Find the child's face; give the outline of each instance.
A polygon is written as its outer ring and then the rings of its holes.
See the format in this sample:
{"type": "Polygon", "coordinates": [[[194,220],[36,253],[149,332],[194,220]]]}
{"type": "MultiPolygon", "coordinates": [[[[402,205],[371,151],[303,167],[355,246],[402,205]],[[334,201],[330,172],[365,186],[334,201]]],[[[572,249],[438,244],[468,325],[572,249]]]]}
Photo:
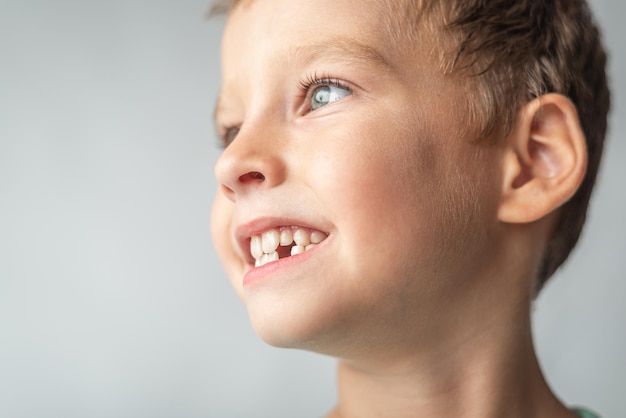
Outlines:
{"type": "Polygon", "coordinates": [[[247,306],[254,327],[267,342],[282,346],[306,348],[340,356],[390,345],[399,349],[415,338],[428,345],[427,330],[452,326],[455,305],[468,295],[469,278],[484,274],[496,231],[495,210],[498,197],[498,148],[470,144],[473,129],[468,129],[465,101],[467,90],[461,80],[441,74],[426,36],[413,46],[393,41],[384,29],[382,14],[366,0],[254,0],[250,6],[237,7],[229,18],[223,41],[223,84],[216,118],[218,126],[241,126],[241,130],[217,162],[216,173],[221,186],[214,204],[212,227],[216,247],[234,287],[247,306]],[[249,247],[251,237],[267,230],[298,226],[324,233],[327,238],[309,251],[255,268],[249,247]]]}

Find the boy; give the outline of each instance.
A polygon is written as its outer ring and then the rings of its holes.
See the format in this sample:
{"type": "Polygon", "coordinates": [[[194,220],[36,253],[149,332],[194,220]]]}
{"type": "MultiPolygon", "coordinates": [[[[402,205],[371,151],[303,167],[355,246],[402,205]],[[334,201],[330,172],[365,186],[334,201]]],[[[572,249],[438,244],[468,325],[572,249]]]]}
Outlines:
{"type": "Polygon", "coordinates": [[[215,168],[220,185],[211,218],[215,245],[234,287],[246,305],[255,331],[274,346],[304,349],[338,357],[338,404],[328,417],[414,417],[547,418],[593,416],[588,412],[566,408],[551,392],[537,363],[530,332],[530,306],[538,290],[563,262],[578,239],[600,159],[609,103],[603,47],[584,1],[469,0],[244,0],[230,4],[222,49],[223,81],[215,117],[225,149],[215,168]]]}

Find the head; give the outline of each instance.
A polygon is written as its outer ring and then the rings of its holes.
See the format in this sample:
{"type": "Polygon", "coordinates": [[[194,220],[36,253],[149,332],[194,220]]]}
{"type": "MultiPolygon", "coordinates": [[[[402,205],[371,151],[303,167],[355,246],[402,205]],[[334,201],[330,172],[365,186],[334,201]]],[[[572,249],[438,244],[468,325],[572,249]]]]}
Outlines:
{"type": "Polygon", "coordinates": [[[495,1],[321,0],[316,1],[252,0],[231,3],[223,48],[223,83],[216,119],[226,148],[215,169],[221,184],[212,214],[215,243],[235,288],[246,301],[255,328],[266,340],[277,345],[299,346],[343,356],[354,355],[355,345],[341,345],[347,339],[364,347],[392,345],[400,351],[404,340],[428,345],[458,326],[458,319],[479,315],[485,302],[503,303],[505,298],[490,286],[504,276],[535,277],[539,287],[566,258],[579,237],[601,153],[609,101],[604,70],[605,57],[584,2],[495,1]],[[320,243],[299,255],[286,258],[291,242],[271,256],[281,258],[255,269],[250,249],[262,234],[266,252],[274,252],[276,236],[296,232],[320,243]],[[442,314],[442,302],[458,308],[455,314],[442,314]],[[543,139],[558,137],[554,144],[543,139]]]}
{"type": "MultiPolygon", "coordinates": [[[[567,258],[579,239],[586,217],[589,202],[600,164],[607,127],[607,117],[610,105],[610,97],[605,70],[607,58],[597,29],[585,0],[545,2],[526,0],[513,2],[504,0],[487,2],[476,0],[446,2],[418,0],[384,0],[382,7],[390,11],[385,24],[386,34],[401,41],[414,42],[416,33],[426,25],[437,35],[439,60],[443,72],[463,74],[473,88],[471,100],[467,102],[468,117],[480,130],[477,140],[492,138],[495,131],[501,133],[496,137],[504,137],[512,128],[519,109],[533,99],[548,93],[560,93],[570,99],[578,111],[581,127],[586,139],[588,162],[586,174],[578,191],[564,206],[546,249],[537,283],[538,291],[567,258]]],[[[227,13],[245,0],[233,0],[215,4],[211,13],[227,13]]]]}

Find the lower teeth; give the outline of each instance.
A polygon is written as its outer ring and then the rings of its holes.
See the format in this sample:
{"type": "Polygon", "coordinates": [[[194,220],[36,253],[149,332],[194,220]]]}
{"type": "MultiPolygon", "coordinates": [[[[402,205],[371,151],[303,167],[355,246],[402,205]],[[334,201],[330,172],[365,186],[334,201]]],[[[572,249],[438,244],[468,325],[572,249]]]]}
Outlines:
{"type": "MultiPolygon", "coordinates": [[[[266,264],[274,261],[278,261],[281,257],[279,255],[276,251],[269,254],[265,253],[259,258],[255,259],[255,267],[259,267],[266,264]]],[[[305,247],[301,245],[295,245],[291,248],[290,255],[293,256],[303,253],[315,247],[317,244],[310,244],[305,247]]],[[[286,256],[282,258],[289,257],[286,256]]]]}
{"type": "Polygon", "coordinates": [[[296,245],[291,248],[291,256],[303,253],[306,250],[304,246],[296,245]]]}

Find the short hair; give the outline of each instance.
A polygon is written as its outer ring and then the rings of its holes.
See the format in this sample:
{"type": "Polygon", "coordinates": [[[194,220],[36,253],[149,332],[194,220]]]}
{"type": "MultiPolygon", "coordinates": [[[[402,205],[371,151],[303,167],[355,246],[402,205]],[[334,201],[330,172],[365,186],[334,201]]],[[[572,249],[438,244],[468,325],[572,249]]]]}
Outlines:
{"type": "MultiPolygon", "coordinates": [[[[446,50],[440,51],[442,71],[465,74],[477,95],[468,103],[468,109],[478,123],[477,140],[505,137],[510,133],[520,109],[528,102],[549,93],[559,93],[569,98],[575,105],[586,141],[588,156],[587,171],[580,187],[571,199],[560,208],[560,215],[547,243],[537,276],[536,291],[540,290],[547,281],[567,258],[579,239],[586,218],[589,201],[599,168],[607,126],[610,98],[606,72],[607,55],[603,47],[600,34],[586,1],[581,0],[377,0],[392,13],[389,29],[391,37],[403,36],[410,41],[423,26],[425,19],[446,50]]],[[[231,0],[218,2],[210,13],[227,13],[239,3],[254,0],[231,0]]]]}

